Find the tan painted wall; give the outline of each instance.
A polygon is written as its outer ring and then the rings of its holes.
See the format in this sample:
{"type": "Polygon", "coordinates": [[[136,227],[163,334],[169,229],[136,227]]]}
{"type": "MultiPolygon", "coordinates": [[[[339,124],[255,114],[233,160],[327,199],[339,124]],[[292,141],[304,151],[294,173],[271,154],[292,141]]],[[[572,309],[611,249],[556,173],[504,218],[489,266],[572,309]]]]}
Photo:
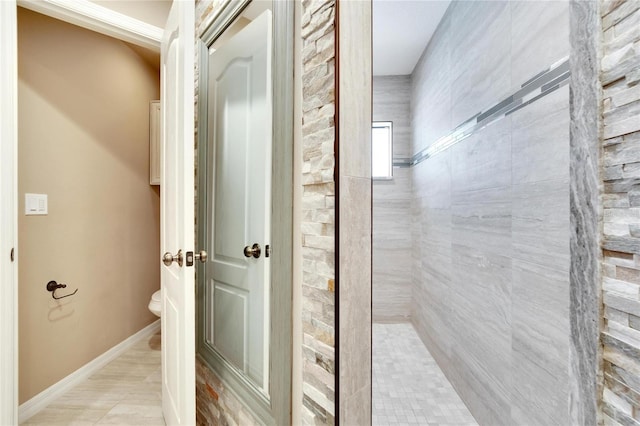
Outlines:
{"type": "Polygon", "coordinates": [[[148,183],[148,101],[159,98],[159,73],[123,42],[25,10],[19,9],[19,240],[19,323],[20,403],[24,402],[109,349],[156,319],[146,308],[152,293],[159,288],[159,192],[148,183]],[[49,216],[24,216],[24,196],[26,192],[49,194],[49,216]],[[56,302],[44,288],[48,280],[56,280],[80,291],[75,296],[56,302]]]}

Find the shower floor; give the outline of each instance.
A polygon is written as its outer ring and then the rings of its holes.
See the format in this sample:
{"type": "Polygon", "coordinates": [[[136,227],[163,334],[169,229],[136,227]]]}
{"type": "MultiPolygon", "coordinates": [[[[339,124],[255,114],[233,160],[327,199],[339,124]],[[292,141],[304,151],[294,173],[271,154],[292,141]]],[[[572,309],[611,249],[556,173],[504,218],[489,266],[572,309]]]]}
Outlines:
{"type": "Polygon", "coordinates": [[[80,424],[84,425],[101,424],[134,425],[165,425],[162,412],[161,389],[161,364],[160,351],[161,337],[159,332],[137,343],[119,357],[104,367],[89,378],[72,389],[23,424],[30,425],[61,425],[80,424]]]}
{"type": "Polygon", "coordinates": [[[373,323],[373,384],[372,391],[373,405],[372,422],[374,426],[393,425],[418,425],[441,426],[478,425],[475,420],[420,339],[410,323],[392,324],[383,324],[373,323]]]}

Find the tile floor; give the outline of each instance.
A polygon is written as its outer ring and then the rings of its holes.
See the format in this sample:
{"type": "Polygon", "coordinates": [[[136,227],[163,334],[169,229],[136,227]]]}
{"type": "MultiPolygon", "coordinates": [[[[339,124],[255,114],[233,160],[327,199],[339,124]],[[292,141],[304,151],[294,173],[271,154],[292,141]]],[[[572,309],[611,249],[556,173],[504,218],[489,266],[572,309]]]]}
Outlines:
{"type": "MultiPolygon", "coordinates": [[[[393,425],[456,426],[477,424],[417,335],[410,323],[397,324],[373,324],[373,426],[393,425]]],[[[39,413],[27,420],[24,425],[83,425],[106,424],[129,425],[165,425],[161,407],[160,332],[140,342],[85,381],[68,392],[39,413]]]]}
{"type": "Polygon", "coordinates": [[[165,425],[162,413],[161,400],[161,365],[160,350],[161,338],[159,332],[154,335],[139,342],[118,358],[110,363],[91,377],[68,392],[24,423],[28,425],[83,425],[106,424],[129,425],[165,425]]]}
{"type": "Polygon", "coordinates": [[[373,328],[373,426],[392,425],[419,425],[430,426],[477,425],[477,423],[427,350],[410,323],[394,324],[376,324],[373,328]]]}

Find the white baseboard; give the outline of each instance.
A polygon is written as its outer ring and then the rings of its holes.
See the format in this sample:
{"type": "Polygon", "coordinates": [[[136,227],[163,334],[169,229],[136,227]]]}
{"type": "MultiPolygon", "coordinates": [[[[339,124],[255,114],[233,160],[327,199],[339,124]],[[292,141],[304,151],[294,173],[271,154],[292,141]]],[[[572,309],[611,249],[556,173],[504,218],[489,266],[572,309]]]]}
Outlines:
{"type": "Polygon", "coordinates": [[[72,388],[88,378],[96,372],[121,355],[136,343],[156,333],[160,328],[160,318],[154,322],[110,349],[72,373],[19,406],[18,415],[20,424],[36,414],[72,388]]]}

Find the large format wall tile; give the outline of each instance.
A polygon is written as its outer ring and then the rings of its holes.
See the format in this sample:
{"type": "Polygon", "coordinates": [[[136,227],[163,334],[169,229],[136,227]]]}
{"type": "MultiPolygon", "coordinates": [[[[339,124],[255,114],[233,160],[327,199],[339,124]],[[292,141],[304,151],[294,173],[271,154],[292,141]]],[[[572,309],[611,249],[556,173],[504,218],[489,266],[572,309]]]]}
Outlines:
{"type": "Polygon", "coordinates": [[[411,168],[412,174],[412,193],[413,199],[426,198],[427,205],[432,208],[449,208],[451,204],[451,149],[434,157],[411,168]]]}
{"type": "Polygon", "coordinates": [[[411,120],[410,110],[411,88],[411,78],[408,74],[407,76],[394,76],[374,77],[373,82],[373,121],[391,121],[393,130],[393,151],[394,157],[411,157],[411,120]]]}
{"type": "Polygon", "coordinates": [[[469,191],[453,192],[452,215],[452,240],[455,245],[481,249],[484,251],[496,254],[507,254],[505,248],[510,247],[512,241],[511,237],[512,221],[511,213],[512,205],[511,189],[509,186],[469,191]]]}
{"type": "Polygon", "coordinates": [[[511,85],[511,16],[510,3],[506,1],[458,1],[451,4],[451,30],[450,35],[452,84],[451,93],[451,110],[452,124],[456,126],[505,98],[509,92],[511,85]]]}
{"type": "Polygon", "coordinates": [[[517,259],[527,261],[554,268],[568,273],[569,264],[569,179],[561,179],[513,185],[512,256],[517,259]]]}
{"type": "Polygon", "coordinates": [[[492,125],[484,128],[451,148],[452,186],[453,191],[467,191],[488,188],[510,186],[512,178],[511,125],[511,119],[507,117],[492,125]]]}
{"type": "Polygon", "coordinates": [[[449,35],[450,15],[448,11],[443,18],[421,58],[417,64],[412,75],[411,117],[412,137],[412,153],[418,152],[427,147],[440,138],[448,134],[454,124],[451,120],[451,82],[452,78],[450,60],[451,49],[449,35]]]}
{"type": "MultiPolygon", "coordinates": [[[[569,424],[569,400],[568,377],[569,341],[569,90],[563,86],[506,116],[499,117],[442,152],[430,153],[411,170],[412,281],[411,322],[480,425],[529,425],[569,424]]],[[[413,155],[451,132],[469,118],[509,97],[524,82],[569,53],[567,2],[454,1],[412,75],[412,107],[413,155]]]]}
{"type": "Polygon", "coordinates": [[[568,392],[568,362],[569,350],[567,337],[569,333],[568,272],[562,272],[532,263],[520,261],[513,261],[513,346],[512,363],[513,381],[519,385],[512,388],[512,415],[514,424],[559,425],[568,424],[568,409],[566,396],[568,392]]]}
{"type": "Polygon", "coordinates": [[[525,108],[519,110],[512,114],[512,151],[513,183],[520,183],[562,178],[567,179],[569,175],[569,147],[567,142],[569,138],[569,112],[567,102],[569,94],[568,85],[550,94],[525,108]]]}
{"type": "MultiPolygon", "coordinates": [[[[373,180],[373,280],[372,309],[374,321],[408,321],[410,314],[412,257],[411,210],[411,172],[409,168],[394,167],[392,180],[373,180]]],[[[410,157],[410,97],[411,81],[409,76],[374,77],[373,86],[373,121],[391,121],[393,125],[393,157],[398,158],[410,157]]]]}
{"type": "Polygon", "coordinates": [[[554,63],[569,55],[569,0],[554,0],[550,1],[514,1],[510,2],[512,14],[511,64],[512,90],[518,90],[523,83],[531,79],[554,63]]]}

